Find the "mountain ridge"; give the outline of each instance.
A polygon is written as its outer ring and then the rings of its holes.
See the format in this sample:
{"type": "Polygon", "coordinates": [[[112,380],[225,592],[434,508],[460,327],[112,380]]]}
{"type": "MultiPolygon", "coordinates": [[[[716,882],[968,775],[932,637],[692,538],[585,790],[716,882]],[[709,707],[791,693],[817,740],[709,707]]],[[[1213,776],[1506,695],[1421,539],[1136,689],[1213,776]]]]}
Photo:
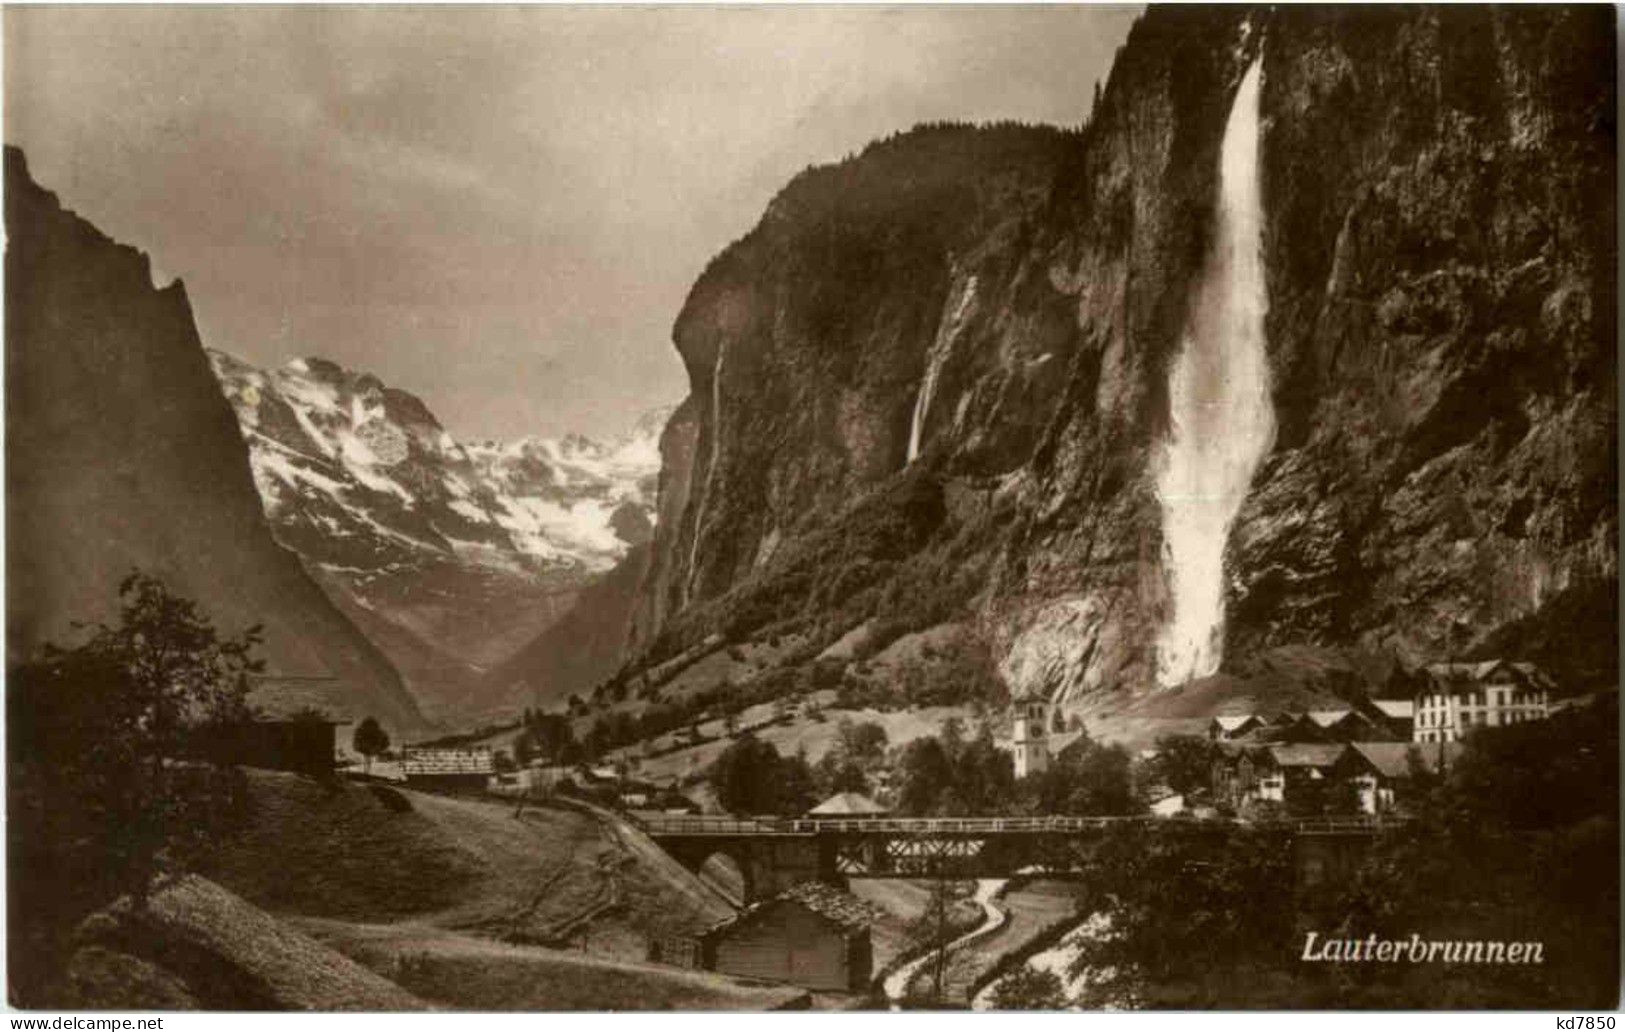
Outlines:
{"type": "Polygon", "coordinates": [[[226,634],[262,623],[268,674],[278,677],[258,684],[252,700],[276,710],[314,704],[341,718],[374,715],[398,732],[421,731],[427,724],[389,662],[336,608],[267,529],[232,413],[214,384],[182,282],[155,290],[147,255],[106,236],[33,181],[21,150],[5,148],[8,587],[8,661],[16,661],[45,641],[70,641],[73,621],[94,622],[116,614],[116,585],[131,568],[140,567],[201,604],[226,634]]]}
{"type": "Polygon", "coordinates": [[[484,713],[469,695],[486,670],[504,661],[565,612],[578,594],[651,534],[656,453],[654,436],[665,412],[651,409],[625,434],[605,443],[579,435],[464,444],[447,432],[424,401],[369,374],[317,357],[299,358],[265,371],[218,350],[210,351],[211,366],[238,419],[267,517],[279,541],[296,552],[334,601],[394,662],[429,712],[456,725],[484,713]]]}

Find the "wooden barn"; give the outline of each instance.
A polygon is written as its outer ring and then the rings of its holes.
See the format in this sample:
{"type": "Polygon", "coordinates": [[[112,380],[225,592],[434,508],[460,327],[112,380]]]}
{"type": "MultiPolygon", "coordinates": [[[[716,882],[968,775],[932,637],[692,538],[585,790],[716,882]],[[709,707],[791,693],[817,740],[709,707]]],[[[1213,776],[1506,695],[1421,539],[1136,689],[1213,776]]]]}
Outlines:
{"type": "Polygon", "coordinates": [[[332,774],[335,768],[337,722],[312,717],[297,719],[261,719],[226,725],[207,725],[193,732],[188,752],[201,758],[236,765],[322,776],[332,774]]]}
{"type": "Polygon", "coordinates": [[[857,994],[867,990],[872,974],[873,961],[870,925],[875,915],[868,905],[852,896],[820,883],[808,882],[796,886],[773,898],[753,905],[732,918],[708,930],[699,938],[701,966],[725,974],[789,983],[814,990],[857,994]]]}

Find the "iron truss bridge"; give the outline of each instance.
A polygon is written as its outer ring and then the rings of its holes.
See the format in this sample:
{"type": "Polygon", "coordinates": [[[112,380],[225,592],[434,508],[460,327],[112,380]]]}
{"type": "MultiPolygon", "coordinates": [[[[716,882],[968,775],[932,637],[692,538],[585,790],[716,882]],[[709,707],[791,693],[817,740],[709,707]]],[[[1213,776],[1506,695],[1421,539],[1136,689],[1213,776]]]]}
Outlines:
{"type": "Polygon", "coordinates": [[[639,814],[632,820],[653,837],[704,835],[730,836],[811,835],[981,835],[1097,832],[1112,828],[1139,826],[1162,829],[1187,828],[1279,828],[1301,833],[1343,833],[1366,834],[1402,826],[1405,820],[1389,817],[1317,817],[1264,822],[1247,822],[1234,819],[1199,820],[1137,816],[1099,817],[1042,816],[1012,817],[877,818],[798,818],[639,814]]]}
{"type": "Polygon", "coordinates": [[[1400,822],[1378,818],[1318,818],[1256,825],[1227,819],[1204,821],[1148,817],[1092,817],[806,818],[640,815],[635,822],[673,856],[695,871],[712,855],[728,856],[745,874],[747,883],[760,887],[807,877],[913,878],[926,877],[1007,877],[1020,873],[1070,877],[1084,872],[1111,829],[1140,829],[1149,833],[1221,838],[1224,833],[1242,829],[1286,831],[1295,843],[1317,836],[1366,840],[1400,822]]]}

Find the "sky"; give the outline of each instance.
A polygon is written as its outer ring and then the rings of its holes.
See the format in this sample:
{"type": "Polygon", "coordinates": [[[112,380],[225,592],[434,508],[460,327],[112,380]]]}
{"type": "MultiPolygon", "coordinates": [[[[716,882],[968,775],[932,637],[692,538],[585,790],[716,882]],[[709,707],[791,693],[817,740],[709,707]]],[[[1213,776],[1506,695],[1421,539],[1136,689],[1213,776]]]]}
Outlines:
{"type": "Polygon", "coordinates": [[[149,252],[160,277],[184,280],[205,343],[264,367],[319,354],[419,395],[459,439],[620,433],[647,409],[681,400],[688,385],[669,333],[689,287],[712,255],[751,229],[774,194],[804,166],[838,160],[876,138],[923,121],[1015,119],[1076,126],[1140,8],[1103,6],[328,7],[122,6],[4,7],[4,139],[23,147],[35,179],[114,238],[149,252]]]}

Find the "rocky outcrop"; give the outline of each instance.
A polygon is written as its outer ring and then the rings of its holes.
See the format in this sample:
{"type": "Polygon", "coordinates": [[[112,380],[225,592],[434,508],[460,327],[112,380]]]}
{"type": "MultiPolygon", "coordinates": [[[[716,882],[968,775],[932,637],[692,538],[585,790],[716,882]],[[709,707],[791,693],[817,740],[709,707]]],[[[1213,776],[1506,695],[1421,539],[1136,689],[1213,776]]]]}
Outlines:
{"type": "Polygon", "coordinates": [[[237,425],[213,378],[181,283],[154,290],[148,257],[106,237],[30,180],[21,152],[5,151],[7,605],[8,650],[13,661],[46,641],[68,642],[74,621],[108,620],[116,611],[118,582],[135,566],[159,575],[177,592],[195,599],[228,633],[263,623],[268,673],[297,680],[262,684],[254,699],[274,708],[313,703],[336,715],[374,715],[401,733],[420,730],[426,723],[387,660],[337,609],[267,529],[237,425]]]}
{"type": "MultiPolygon", "coordinates": [[[[1211,233],[1219,136],[1244,67],[1262,54],[1264,248],[1270,299],[1267,333],[1278,432],[1233,530],[1227,555],[1228,666],[1281,643],[1385,649],[1409,663],[1491,647],[1503,627],[1528,627],[1554,598],[1613,599],[1616,581],[1613,32],[1605,9],[1390,8],[1152,9],[1135,27],[1082,131],[936,126],[914,131],[792,181],[749,235],[719,255],[696,284],[673,330],[692,388],[664,438],[660,521],[635,633],[643,666],[721,631],[735,639],[790,627],[832,641],[867,618],[906,623],[970,613],[1012,688],[1048,688],[1087,710],[1108,710],[1154,688],[1154,641],[1169,608],[1159,518],[1148,465],[1168,426],[1167,377],[1211,233]]],[[[1582,616],[1611,639],[1611,604],[1582,616]]]]}

